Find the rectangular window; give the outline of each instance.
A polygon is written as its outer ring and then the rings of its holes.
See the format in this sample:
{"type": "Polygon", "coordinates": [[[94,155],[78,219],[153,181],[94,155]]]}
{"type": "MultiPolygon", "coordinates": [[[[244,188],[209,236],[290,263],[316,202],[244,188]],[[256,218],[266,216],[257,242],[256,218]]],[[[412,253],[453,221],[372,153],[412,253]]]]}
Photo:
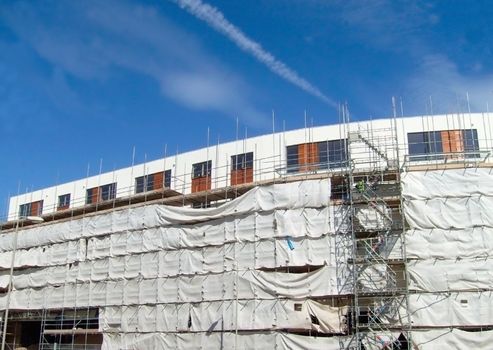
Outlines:
{"type": "Polygon", "coordinates": [[[86,204],[91,204],[96,201],[93,197],[93,192],[96,192],[97,194],[97,188],[86,189],[86,204]]]}
{"type": "Polygon", "coordinates": [[[249,169],[253,168],[253,152],[249,152],[249,153],[240,154],[232,156],[231,157],[232,170],[240,170],[249,169]]]}
{"type": "Polygon", "coordinates": [[[464,145],[465,157],[468,158],[479,158],[481,154],[477,153],[473,153],[476,151],[479,151],[479,147],[477,131],[476,129],[469,129],[467,130],[463,130],[463,137],[464,145]]]}
{"type": "Polygon", "coordinates": [[[479,147],[476,128],[466,130],[449,130],[421,132],[408,133],[408,148],[411,161],[417,161],[434,160],[448,158],[472,158],[480,156],[473,151],[478,151],[479,147]],[[456,155],[451,156],[444,156],[449,153],[456,155]]]}
{"type": "Polygon", "coordinates": [[[333,140],[314,143],[287,146],[287,173],[293,173],[303,171],[338,168],[346,166],[347,162],[347,145],[346,140],[342,139],[343,140],[333,140]]]}
{"type": "Polygon", "coordinates": [[[205,177],[210,177],[211,175],[212,162],[211,160],[203,162],[194,164],[193,163],[192,170],[192,179],[196,178],[205,177]]]}
{"type": "Polygon", "coordinates": [[[19,210],[19,217],[26,217],[31,215],[31,203],[28,203],[20,205],[19,210]]]}
{"type": "Polygon", "coordinates": [[[70,204],[71,195],[69,194],[66,194],[58,196],[58,204],[57,209],[60,210],[64,209],[69,208],[70,204]]]}
{"type": "Polygon", "coordinates": [[[287,172],[290,173],[298,172],[299,167],[298,166],[298,145],[294,145],[290,146],[287,146],[287,172]]]}
{"type": "Polygon", "coordinates": [[[159,172],[135,178],[135,193],[141,193],[149,191],[157,190],[162,189],[164,184],[164,188],[170,188],[171,182],[171,169],[165,171],[163,176],[163,172],[159,172]]]}
{"type": "Polygon", "coordinates": [[[332,140],[328,141],[320,142],[318,147],[319,169],[328,169],[344,167],[347,165],[347,145],[345,140],[332,140]]]}
{"type": "Polygon", "coordinates": [[[171,189],[171,169],[169,169],[164,172],[164,187],[169,189],[170,187],[171,189]]]}
{"type": "Polygon", "coordinates": [[[135,192],[137,193],[141,193],[149,191],[152,191],[154,188],[154,174],[149,174],[151,175],[140,176],[142,177],[137,177],[135,180],[135,192]]]}
{"type": "Polygon", "coordinates": [[[41,201],[37,201],[20,205],[19,208],[19,217],[35,216],[39,216],[42,215],[43,209],[43,200],[39,200],[41,201]]]}
{"type": "Polygon", "coordinates": [[[87,189],[86,194],[86,204],[93,204],[102,201],[110,200],[115,199],[116,195],[116,183],[112,183],[97,187],[87,189]]]}
{"type": "Polygon", "coordinates": [[[114,199],[116,196],[116,183],[112,183],[110,184],[104,185],[100,187],[100,191],[101,195],[100,199],[103,201],[110,200],[114,199]]]}

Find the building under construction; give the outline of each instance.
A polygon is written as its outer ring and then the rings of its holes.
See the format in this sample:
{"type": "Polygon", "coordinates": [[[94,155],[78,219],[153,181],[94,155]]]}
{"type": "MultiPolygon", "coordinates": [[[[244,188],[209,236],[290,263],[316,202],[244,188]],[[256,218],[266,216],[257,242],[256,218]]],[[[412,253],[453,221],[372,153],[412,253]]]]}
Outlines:
{"type": "Polygon", "coordinates": [[[456,349],[490,349],[493,342],[493,262],[493,176],[491,118],[489,114],[458,114],[386,119],[300,129],[230,142],[164,158],[10,198],[9,219],[2,224],[0,238],[0,296],[2,349],[456,349]]]}

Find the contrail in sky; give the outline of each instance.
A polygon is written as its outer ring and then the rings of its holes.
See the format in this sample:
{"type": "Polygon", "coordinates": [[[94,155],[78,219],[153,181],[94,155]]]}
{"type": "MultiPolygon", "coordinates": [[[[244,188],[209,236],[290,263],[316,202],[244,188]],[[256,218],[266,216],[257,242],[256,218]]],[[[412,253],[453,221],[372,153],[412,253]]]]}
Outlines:
{"type": "Polygon", "coordinates": [[[226,19],[222,13],[216,8],[199,0],[171,0],[196,17],[204,21],[210,26],[227,37],[241,49],[254,57],[266,66],[273,72],[288,81],[310,94],[322,100],[331,106],[337,108],[338,104],[334,101],[322,93],[319,89],[303,78],[295,71],[282,62],[275,58],[272,54],[267,51],[258,43],[248,37],[237,27],[226,19]]]}

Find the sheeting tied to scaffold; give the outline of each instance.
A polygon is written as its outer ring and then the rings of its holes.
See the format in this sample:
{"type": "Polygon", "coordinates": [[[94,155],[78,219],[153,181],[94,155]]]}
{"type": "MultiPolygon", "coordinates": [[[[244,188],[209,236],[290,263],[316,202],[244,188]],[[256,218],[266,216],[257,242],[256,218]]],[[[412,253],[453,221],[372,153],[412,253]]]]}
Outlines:
{"type": "MultiPolygon", "coordinates": [[[[330,205],[330,179],[323,179],[257,187],[240,197],[215,208],[199,209],[171,207],[158,204],[142,205],[91,214],[81,218],[44,224],[19,230],[12,292],[9,307],[19,310],[99,308],[100,329],[103,333],[103,349],[126,348],[133,349],[166,348],[194,349],[207,339],[211,348],[218,348],[222,341],[225,348],[231,348],[234,340],[240,348],[259,343],[283,349],[322,348],[326,349],[337,348],[341,339],[287,334],[286,329],[339,335],[346,331],[348,306],[327,302],[328,297],[350,292],[338,287],[337,277],[343,267],[336,266],[335,247],[336,225],[340,225],[345,211],[330,205]]],[[[14,235],[11,230],[0,235],[0,268],[6,269],[10,266],[14,235]]],[[[9,280],[8,269],[0,272],[0,287],[6,288],[9,280]]],[[[6,307],[6,296],[0,298],[0,310],[6,307]]]]}
{"type": "Polygon", "coordinates": [[[492,271],[493,235],[493,168],[468,168],[466,169],[427,171],[406,173],[402,178],[402,186],[404,202],[404,213],[409,226],[405,236],[405,240],[408,263],[409,282],[408,289],[413,292],[409,297],[409,313],[415,330],[412,334],[413,344],[420,349],[470,348],[479,349],[491,349],[492,331],[477,331],[489,328],[493,323],[492,303],[493,277],[492,271]],[[465,327],[472,331],[464,331],[465,327]]]}

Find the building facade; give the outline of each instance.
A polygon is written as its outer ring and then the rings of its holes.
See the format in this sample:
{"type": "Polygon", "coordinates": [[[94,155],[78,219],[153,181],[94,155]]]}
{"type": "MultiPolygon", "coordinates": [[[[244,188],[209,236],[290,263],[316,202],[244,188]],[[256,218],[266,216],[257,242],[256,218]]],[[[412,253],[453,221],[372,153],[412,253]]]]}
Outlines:
{"type": "Polygon", "coordinates": [[[490,114],[456,114],[374,120],[310,128],[267,135],[211,146],[17,196],[10,198],[9,221],[3,224],[0,237],[1,309],[9,311],[2,340],[11,345],[37,348],[176,349],[263,349],[411,349],[462,348],[472,343],[479,349],[487,349],[493,335],[489,306],[492,281],[489,266],[493,221],[489,214],[493,196],[490,153],[492,146],[490,114]],[[42,217],[44,223],[35,225],[32,218],[42,217]]]}

